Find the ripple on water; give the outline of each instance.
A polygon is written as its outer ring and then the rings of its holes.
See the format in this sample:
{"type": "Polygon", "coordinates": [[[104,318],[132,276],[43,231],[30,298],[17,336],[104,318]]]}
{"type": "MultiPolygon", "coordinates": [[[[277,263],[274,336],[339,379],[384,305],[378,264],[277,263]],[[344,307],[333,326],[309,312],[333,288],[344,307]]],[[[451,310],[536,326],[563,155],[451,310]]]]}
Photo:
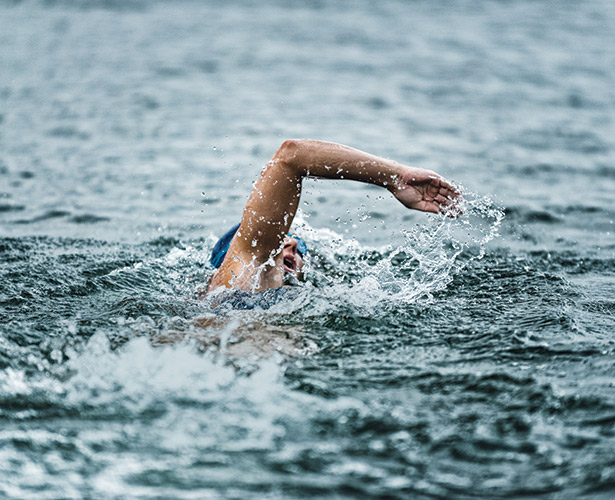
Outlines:
{"type": "MultiPolygon", "coordinates": [[[[440,238],[416,241],[413,252],[339,247],[329,239],[312,238],[313,254],[325,263],[291,301],[204,329],[220,339],[238,337],[242,328],[274,335],[300,327],[321,348],[316,354],[232,363],[219,349],[202,345],[189,319],[207,312],[190,296],[206,276],[207,252],[177,245],[175,240],[159,239],[139,245],[120,245],[88,240],[40,238],[2,239],[2,260],[12,265],[3,269],[3,303],[12,321],[3,327],[0,412],[9,424],[3,430],[2,470],[12,471],[12,488],[25,488],[20,469],[34,467],[27,484],[53,491],[65,487],[51,471],[54,463],[79,470],[90,491],[103,491],[104,478],[113,475],[116,497],[159,488],[154,478],[163,474],[171,491],[179,488],[270,492],[273,485],[287,496],[301,495],[308,477],[314,495],[346,491],[372,496],[457,495],[471,484],[478,495],[556,494],[564,483],[580,491],[608,486],[608,479],[589,474],[612,444],[614,400],[589,373],[609,372],[605,345],[577,330],[578,315],[570,314],[579,293],[565,277],[591,270],[580,266],[582,259],[561,252],[513,255],[501,249],[479,258],[482,248],[469,245],[461,252],[449,241],[448,222],[435,219],[431,228],[440,238]],[[449,283],[411,302],[397,292],[413,279],[424,286],[433,278],[414,273],[422,259],[444,259],[440,270],[449,283]],[[378,306],[356,280],[363,268],[373,273],[381,258],[386,260],[389,289],[379,281],[378,306]],[[150,340],[162,333],[177,335],[173,343],[154,348],[150,340]],[[346,267],[328,276],[326,262],[341,259],[346,267]],[[585,390],[576,390],[562,372],[572,373],[585,390]],[[245,472],[239,484],[234,478],[238,469],[245,472]],[[58,421],[70,422],[68,435],[58,421]]],[[[463,235],[469,243],[492,233],[471,227],[463,235]]]]}
{"type": "Polygon", "coordinates": [[[0,60],[0,228],[16,238],[0,237],[0,498],[387,498],[611,498],[615,484],[615,424],[613,316],[613,118],[612,10],[609,2],[540,2],[145,2],[141,0],[1,2],[3,56],[0,60]],[[206,261],[217,233],[240,214],[254,174],[288,131],[336,140],[462,179],[505,200],[505,209],[469,193],[465,216],[454,221],[408,212],[351,183],[305,183],[310,269],[297,294],[268,308],[217,316],[195,295],[211,274],[206,261]],[[291,352],[298,339],[309,339],[318,349],[291,352]]]}

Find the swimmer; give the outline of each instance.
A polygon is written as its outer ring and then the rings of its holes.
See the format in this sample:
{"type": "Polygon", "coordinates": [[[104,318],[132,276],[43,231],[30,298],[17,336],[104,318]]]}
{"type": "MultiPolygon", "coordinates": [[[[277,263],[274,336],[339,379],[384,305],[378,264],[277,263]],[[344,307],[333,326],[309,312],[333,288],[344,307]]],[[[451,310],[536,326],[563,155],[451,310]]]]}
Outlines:
{"type": "Polygon", "coordinates": [[[240,224],[224,235],[213,250],[211,262],[217,269],[208,286],[207,292],[223,287],[252,292],[257,292],[282,287],[285,273],[300,275],[303,265],[303,258],[307,250],[304,243],[290,229],[299,204],[303,177],[353,180],[378,185],[387,189],[407,208],[426,212],[455,214],[455,204],[461,195],[453,185],[433,171],[406,166],[392,160],[381,158],[353,148],[329,142],[302,139],[285,141],[264,168],[252,191],[244,210],[240,224]]]}

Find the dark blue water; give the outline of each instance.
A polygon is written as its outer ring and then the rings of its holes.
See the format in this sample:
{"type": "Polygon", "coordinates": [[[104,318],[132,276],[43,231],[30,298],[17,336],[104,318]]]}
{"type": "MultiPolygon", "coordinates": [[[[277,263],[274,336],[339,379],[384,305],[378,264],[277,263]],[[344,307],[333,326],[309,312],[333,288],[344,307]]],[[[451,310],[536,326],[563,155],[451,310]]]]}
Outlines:
{"type": "Polygon", "coordinates": [[[358,2],[207,1],[0,1],[0,498],[209,498],[213,499],[308,498],[611,498],[615,492],[615,8],[612,1],[358,2]],[[467,199],[464,217],[454,220],[404,210],[385,190],[343,181],[306,181],[297,228],[311,248],[305,283],[268,309],[217,314],[197,295],[212,273],[206,262],[217,237],[237,221],[257,174],[282,141],[297,136],[339,142],[440,173],[462,185],[467,199]]]}

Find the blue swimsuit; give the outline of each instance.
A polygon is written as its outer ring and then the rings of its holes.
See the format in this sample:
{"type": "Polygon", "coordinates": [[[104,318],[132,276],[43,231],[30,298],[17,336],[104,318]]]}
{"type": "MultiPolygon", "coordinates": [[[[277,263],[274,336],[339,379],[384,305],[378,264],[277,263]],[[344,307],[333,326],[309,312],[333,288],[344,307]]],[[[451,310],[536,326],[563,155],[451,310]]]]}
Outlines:
{"type": "Polygon", "coordinates": [[[217,315],[234,310],[252,310],[257,309],[266,310],[270,308],[281,300],[286,299],[295,295],[290,287],[281,287],[270,289],[260,292],[253,293],[243,290],[235,289],[223,293],[212,301],[212,307],[217,315]]]}

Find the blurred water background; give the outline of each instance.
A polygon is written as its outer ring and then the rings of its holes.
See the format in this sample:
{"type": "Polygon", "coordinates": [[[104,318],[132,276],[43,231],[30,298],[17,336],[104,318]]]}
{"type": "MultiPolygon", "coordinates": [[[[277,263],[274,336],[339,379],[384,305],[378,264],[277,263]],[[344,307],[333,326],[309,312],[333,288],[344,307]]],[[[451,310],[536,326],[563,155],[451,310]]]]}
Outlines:
{"type": "Polygon", "coordinates": [[[289,1],[1,0],[0,11],[0,498],[352,499],[359,498],[612,498],[615,488],[615,3],[611,1],[289,1]],[[385,191],[351,182],[306,181],[298,227],[310,247],[310,269],[301,290],[267,310],[239,311],[217,318],[196,295],[211,274],[206,259],[217,237],[236,222],[260,169],[284,139],[302,137],[335,141],[438,172],[462,185],[469,203],[458,221],[407,211],[385,191]]]}

